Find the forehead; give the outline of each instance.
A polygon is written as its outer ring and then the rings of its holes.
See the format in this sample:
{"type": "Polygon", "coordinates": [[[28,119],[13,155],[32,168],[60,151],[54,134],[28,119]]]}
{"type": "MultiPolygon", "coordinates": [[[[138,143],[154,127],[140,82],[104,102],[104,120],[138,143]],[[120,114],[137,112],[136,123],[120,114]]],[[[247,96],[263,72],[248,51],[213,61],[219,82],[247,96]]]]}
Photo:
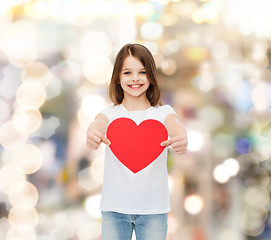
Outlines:
{"type": "Polygon", "coordinates": [[[144,68],[143,64],[141,63],[139,59],[134,57],[130,55],[127,57],[126,57],[123,63],[122,69],[123,67],[123,69],[126,68],[132,69],[133,68],[140,68],[140,69],[144,68]]]}

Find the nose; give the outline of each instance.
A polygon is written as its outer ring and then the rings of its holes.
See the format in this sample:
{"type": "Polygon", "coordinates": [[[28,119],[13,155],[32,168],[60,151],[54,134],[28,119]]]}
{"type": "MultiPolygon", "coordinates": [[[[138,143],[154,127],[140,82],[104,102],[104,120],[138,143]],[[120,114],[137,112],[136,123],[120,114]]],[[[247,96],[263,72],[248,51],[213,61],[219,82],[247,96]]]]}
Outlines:
{"type": "Polygon", "coordinates": [[[137,74],[133,74],[133,76],[132,81],[135,82],[139,81],[139,75],[137,74]]]}

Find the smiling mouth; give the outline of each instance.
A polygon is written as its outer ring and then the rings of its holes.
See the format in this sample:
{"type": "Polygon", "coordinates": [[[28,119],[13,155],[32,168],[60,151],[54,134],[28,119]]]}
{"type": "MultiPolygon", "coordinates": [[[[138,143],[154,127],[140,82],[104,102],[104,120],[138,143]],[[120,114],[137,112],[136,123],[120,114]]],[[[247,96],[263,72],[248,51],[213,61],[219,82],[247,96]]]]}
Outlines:
{"type": "Polygon", "coordinates": [[[132,84],[127,86],[130,86],[128,87],[135,89],[139,88],[143,86],[143,84],[132,84]]]}

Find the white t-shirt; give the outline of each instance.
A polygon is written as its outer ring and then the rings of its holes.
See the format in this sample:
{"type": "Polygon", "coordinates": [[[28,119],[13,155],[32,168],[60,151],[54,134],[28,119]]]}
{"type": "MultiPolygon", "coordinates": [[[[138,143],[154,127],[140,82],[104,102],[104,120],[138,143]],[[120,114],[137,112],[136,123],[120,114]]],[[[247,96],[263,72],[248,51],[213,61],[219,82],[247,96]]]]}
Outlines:
{"type": "MultiPolygon", "coordinates": [[[[158,157],[146,166],[139,170],[132,170],[120,160],[116,156],[108,145],[106,145],[103,185],[100,207],[100,211],[112,211],[127,214],[153,214],[166,213],[170,211],[168,180],[167,165],[167,148],[163,149],[158,157]]],[[[164,127],[166,117],[171,113],[175,113],[174,109],[171,106],[167,105],[151,107],[145,110],[139,111],[129,111],[122,105],[115,105],[107,108],[102,112],[108,119],[108,131],[111,123],[115,120],[126,118],[133,120],[138,127],[143,121],[151,119],[156,121],[148,121],[158,125],[162,123],[164,127]]],[[[114,145],[111,139],[111,147],[114,145]]],[[[126,142],[122,144],[125,146],[126,142]]]]}

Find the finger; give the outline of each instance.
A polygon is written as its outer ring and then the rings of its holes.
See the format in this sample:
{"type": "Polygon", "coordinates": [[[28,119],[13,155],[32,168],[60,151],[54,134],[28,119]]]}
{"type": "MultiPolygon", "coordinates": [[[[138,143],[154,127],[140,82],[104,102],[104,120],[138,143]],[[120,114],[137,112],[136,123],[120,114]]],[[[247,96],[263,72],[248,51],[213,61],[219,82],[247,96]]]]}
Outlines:
{"type": "Polygon", "coordinates": [[[183,140],[186,146],[188,146],[188,144],[187,137],[183,137],[183,140]]]}
{"type": "Polygon", "coordinates": [[[186,149],[187,147],[187,145],[183,142],[178,142],[180,141],[176,142],[175,142],[171,144],[171,147],[175,150],[177,151],[186,149]]]}
{"type": "Polygon", "coordinates": [[[172,137],[174,138],[170,138],[170,139],[165,141],[161,143],[161,146],[166,146],[166,147],[170,146],[174,146],[172,145],[176,143],[178,144],[178,141],[179,143],[181,139],[179,138],[181,137],[172,137]]]}
{"type": "Polygon", "coordinates": [[[87,146],[91,149],[95,150],[98,149],[98,148],[100,144],[96,143],[92,141],[88,141],[87,144],[87,146]]]}
{"type": "Polygon", "coordinates": [[[166,147],[170,146],[172,143],[172,139],[168,139],[170,140],[163,141],[160,145],[166,147]]]}
{"type": "Polygon", "coordinates": [[[178,141],[175,141],[177,142],[173,142],[171,145],[171,146],[173,149],[177,148],[175,149],[180,148],[185,146],[182,142],[178,141]]]}
{"type": "Polygon", "coordinates": [[[111,143],[109,139],[104,136],[102,136],[101,141],[107,145],[110,145],[111,143]]]}
{"type": "Polygon", "coordinates": [[[108,145],[112,144],[111,143],[108,138],[104,137],[106,136],[102,134],[98,132],[97,131],[96,135],[100,140],[100,144],[102,142],[108,145]]]}
{"type": "Polygon", "coordinates": [[[187,151],[186,148],[173,148],[173,150],[177,153],[182,152],[186,152],[187,151]]]}
{"type": "Polygon", "coordinates": [[[93,141],[98,144],[100,144],[102,142],[101,138],[97,136],[93,136],[92,141],[93,141]]]}
{"type": "Polygon", "coordinates": [[[185,150],[181,151],[176,152],[177,155],[185,154],[187,151],[185,150]]]}
{"type": "Polygon", "coordinates": [[[178,154],[182,154],[187,152],[187,146],[186,145],[182,145],[176,148],[173,148],[174,151],[178,154]]]}

